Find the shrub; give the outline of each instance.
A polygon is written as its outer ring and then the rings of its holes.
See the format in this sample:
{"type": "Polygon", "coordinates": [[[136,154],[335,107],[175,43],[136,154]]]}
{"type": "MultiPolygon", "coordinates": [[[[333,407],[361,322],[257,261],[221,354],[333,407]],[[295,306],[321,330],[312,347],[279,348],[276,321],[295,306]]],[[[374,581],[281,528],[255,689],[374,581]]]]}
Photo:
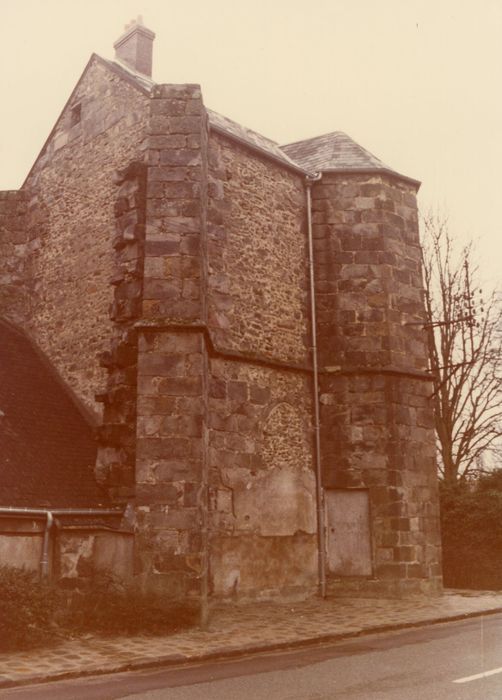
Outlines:
{"type": "Polygon", "coordinates": [[[68,616],[69,628],[74,632],[87,632],[105,634],[136,634],[141,633],[162,634],[171,633],[193,625],[197,619],[197,610],[194,606],[186,604],[175,604],[166,600],[160,593],[144,592],[132,583],[125,583],[110,574],[100,573],[92,575],[83,588],[73,592],[68,616]]]}
{"type": "Polygon", "coordinates": [[[143,592],[133,584],[125,584],[111,574],[95,574],[86,581],[80,580],[80,587],[71,592],[40,582],[37,573],[0,565],[0,651],[24,649],[84,633],[101,634],[168,634],[194,625],[197,620],[197,610],[193,605],[168,603],[159,593],[143,592]]]}
{"type": "Polygon", "coordinates": [[[41,584],[36,573],[22,569],[17,569],[0,565],[0,650],[4,651],[21,648],[27,648],[39,645],[58,636],[59,632],[58,621],[58,612],[61,608],[61,594],[56,588],[45,584],[41,584]]]}
{"type": "Polygon", "coordinates": [[[500,473],[496,472],[480,479],[473,485],[460,484],[452,487],[442,486],[440,491],[441,499],[441,519],[443,558],[443,576],[445,585],[460,588],[487,589],[502,589],[502,482],[500,473]]]}

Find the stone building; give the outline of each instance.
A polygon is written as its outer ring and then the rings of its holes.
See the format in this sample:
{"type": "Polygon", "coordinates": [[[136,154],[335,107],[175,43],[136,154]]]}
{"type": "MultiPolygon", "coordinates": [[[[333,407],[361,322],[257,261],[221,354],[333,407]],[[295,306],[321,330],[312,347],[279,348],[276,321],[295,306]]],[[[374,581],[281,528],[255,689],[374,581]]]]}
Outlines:
{"type": "MultiPolygon", "coordinates": [[[[42,545],[53,571],[70,578],[98,566],[110,566],[172,596],[237,598],[306,595],[325,588],[384,594],[440,591],[441,577],[435,454],[425,336],[416,198],[419,183],[392,170],[340,131],[282,146],[206,108],[198,85],[155,84],[151,78],[153,33],[136,21],[116,43],[114,62],[93,54],[20,191],[0,193],[0,342],[12,337],[49,361],[82,426],[78,458],[63,450],[45,466],[29,463],[36,486],[29,493],[3,478],[14,459],[7,449],[0,473],[0,557],[12,550],[12,538],[33,537],[25,562],[35,566],[42,545]],[[62,498],[48,494],[49,473],[58,473],[62,498]],[[93,422],[97,439],[97,450],[86,426],[93,422]]],[[[53,413],[51,401],[37,414],[66,433],[70,412],[53,413]]],[[[0,434],[7,434],[8,402],[0,387],[0,434]]],[[[20,383],[32,360],[26,359],[11,370],[20,383]]]]}

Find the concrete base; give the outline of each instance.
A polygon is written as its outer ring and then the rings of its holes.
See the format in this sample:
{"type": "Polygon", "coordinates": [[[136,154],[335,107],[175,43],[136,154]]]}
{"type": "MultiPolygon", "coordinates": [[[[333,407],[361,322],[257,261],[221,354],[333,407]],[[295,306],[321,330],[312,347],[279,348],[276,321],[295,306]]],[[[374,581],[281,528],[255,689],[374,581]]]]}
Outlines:
{"type": "Polygon", "coordinates": [[[441,579],[433,580],[420,579],[400,580],[390,580],[373,578],[346,577],[342,578],[328,578],[327,583],[328,596],[335,598],[345,597],[350,598],[370,598],[403,599],[416,596],[426,596],[433,597],[441,595],[443,591],[441,579]]]}

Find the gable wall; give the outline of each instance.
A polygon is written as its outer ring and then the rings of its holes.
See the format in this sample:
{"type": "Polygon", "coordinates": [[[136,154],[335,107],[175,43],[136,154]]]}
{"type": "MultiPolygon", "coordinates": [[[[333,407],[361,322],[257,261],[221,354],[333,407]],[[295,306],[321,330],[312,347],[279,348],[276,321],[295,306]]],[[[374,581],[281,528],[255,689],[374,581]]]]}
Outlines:
{"type": "Polygon", "coordinates": [[[65,380],[90,409],[100,412],[93,395],[104,387],[105,372],[98,364],[97,355],[109,347],[112,326],[109,317],[109,307],[113,299],[110,279],[114,273],[114,203],[116,195],[112,172],[143,156],[141,148],[147,116],[148,98],[94,59],[56,127],[43,154],[36,163],[23,188],[30,195],[28,226],[34,249],[29,259],[30,273],[34,284],[32,306],[29,324],[31,333],[65,380]],[[81,104],[81,120],[72,126],[72,107],[81,104]]]}

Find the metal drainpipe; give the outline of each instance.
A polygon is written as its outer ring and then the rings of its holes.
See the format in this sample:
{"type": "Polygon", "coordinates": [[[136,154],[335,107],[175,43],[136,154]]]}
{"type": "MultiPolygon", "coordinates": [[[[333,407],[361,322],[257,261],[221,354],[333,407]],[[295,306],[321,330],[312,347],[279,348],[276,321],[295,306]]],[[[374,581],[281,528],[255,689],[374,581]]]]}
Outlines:
{"type": "Polygon", "coordinates": [[[43,542],[42,553],[40,563],[40,575],[42,579],[49,579],[49,552],[51,528],[52,528],[54,521],[53,515],[51,511],[47,511],[46,518],[46,525],[44,533],[43,542]]]}
{"type": "Polygon", "coordinates": [[[321,180],[322,172],[313,177],[307,176],[306,181],[307,207],[308,240],[310,283],[312,349],[313,381],[314,424],[315,438],[315,458],[317,514],[318,558],[319,593],[322,598],[326,598],[326,558],[325,535],[324,498],[322,483],[320,434],[319,389],[317,355],[315,285],[314,270],[313,236],[312,231],[312,203],[311,192],[312,182],[321,180]]]}
{"type": "Polygon", "coordinates": [[[54,521],[54,516],[61,515],[88,516],[95,516],[93,515],[106,516],[121,515],[124,511],[111,509],[94,509],[90,508],[86,509],[40,509],[9,507],[0,507],[0,516],[8,517],[16,516],[46,519],[46,526],[44,532],[42,551],[40,562],[40,574],[42,579],[49,579],[49,554],[50,536],[54,521]]]}

